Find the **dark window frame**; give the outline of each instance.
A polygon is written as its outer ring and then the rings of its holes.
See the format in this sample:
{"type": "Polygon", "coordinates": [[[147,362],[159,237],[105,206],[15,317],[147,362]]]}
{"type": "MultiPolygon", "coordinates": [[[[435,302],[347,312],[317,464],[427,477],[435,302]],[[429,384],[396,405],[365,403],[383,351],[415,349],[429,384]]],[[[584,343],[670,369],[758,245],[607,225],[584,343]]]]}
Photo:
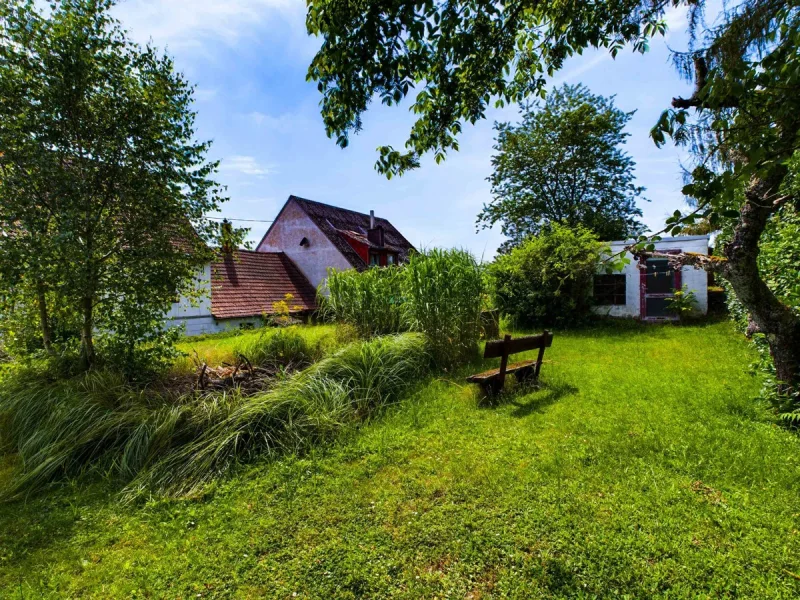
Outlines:
{"type": "Polygon", "coordinates": [[[626,305],[627,277],[623,274],[599,274],[594,276],[593,289],[593,297],[597,305],[602,306],[615,306],[626,305]]]}

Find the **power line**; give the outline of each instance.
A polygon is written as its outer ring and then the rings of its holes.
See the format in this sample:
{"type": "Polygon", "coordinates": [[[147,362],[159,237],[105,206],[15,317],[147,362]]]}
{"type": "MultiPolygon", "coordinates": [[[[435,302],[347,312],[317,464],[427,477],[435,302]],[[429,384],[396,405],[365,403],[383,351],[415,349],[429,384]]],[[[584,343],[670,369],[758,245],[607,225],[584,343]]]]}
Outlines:
{"type": "Polygon", "coordinates": [[[271,223],[275,221],[273,220],[246,219],[237,218],[223,217],[204,217],[204,219],[211,220],[217,220],[221,221],[224,220],[231,221],[248,222],[271,223]]]}

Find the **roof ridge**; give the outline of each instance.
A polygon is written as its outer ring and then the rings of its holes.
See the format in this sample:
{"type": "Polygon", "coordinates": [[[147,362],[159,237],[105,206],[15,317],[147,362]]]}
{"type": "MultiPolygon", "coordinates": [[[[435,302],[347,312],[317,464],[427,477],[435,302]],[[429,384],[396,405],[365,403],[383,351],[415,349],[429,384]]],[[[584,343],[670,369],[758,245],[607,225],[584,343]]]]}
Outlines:
{"type": "MultiPolygon", "coordinates": [[[[333,209],[352,213],[363,217],[370,218],[370,214],[361,212],[355,210],[334,205],[297,196],[292,194],[289,198],[318,205],[333,209]]],[[[374,218],[391,224],[386,218],[375,216],[374,218]]]]}
{"type": "Polygon", "coordinates": [[[252,250],[244,248],[236,248],[235,251],[238,252],[258,255],[263,254],[285,254],[285,252],[281,250],[272,250],[266,251],[252,250]]]}

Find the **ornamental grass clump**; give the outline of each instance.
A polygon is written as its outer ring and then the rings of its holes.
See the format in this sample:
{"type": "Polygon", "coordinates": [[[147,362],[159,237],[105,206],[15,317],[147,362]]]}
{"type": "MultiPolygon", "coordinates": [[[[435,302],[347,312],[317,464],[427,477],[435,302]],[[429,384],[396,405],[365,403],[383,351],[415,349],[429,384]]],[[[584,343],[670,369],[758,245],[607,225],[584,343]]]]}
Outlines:
{"type": "Polygon", "coordinates": [[[194,392],[180,396],[132,387],[122,376],[108,372],[91,372],[71,380],[51,381],[37,373],[4,378],[0,404],[0,419],[3,423],[1,445],[19,456],[19,469],[0,492],[0,499],[14,499],[65,479],[93,473],[127,483],[126,495],[131,499],[154,491],[178,496],[199,490],[240,463],[285,452],[298,452],[332,439],[345,426],[362,421],[401,397],[404,392],[427,373],[430,362],[422,335],[404,334],[354,343],[304,370],[289,375],[264,391],[248,396],[238,387],[212,392],[194,392]]]}
{"type": "Polygon", "coordinates": [[[398,400],[409,387],[417,382],[427,373],[430,363],[423,336],[415,334],[393,335],[352,344],[288,379],[285,383],[239,404],[223,419],[206,430],[196,439],[170,453],[134,481],[125,492],[130,498],[154,490],[167,495],[176,496],[195,494],[239,464],[266,456],[274,456],[288,452],[301,452],[313,446],[327,442],[347,425],[364,420],[386,406],[398,400]]]}
{"type": "Polygon", "coordinates": [[[481,327],[481,312],[484,288],[482,270],[474,257],[467,251],[458,249],[446,250],[435,249],[430,251],[412,253],[406,265],[386,267],[374,267],[362,272],[354,270],[329,272],[327,287],[321,290],[319,301],[324,315],[331,320],[355,326],[363,337],[413,330],[423,334],[436,364],[443,368],[450,368],[473,357],[477,350],[481,327]]]}
{"type": "Polygon", "coordinates": [[[411,330],[423,333],[426,337],[431,353],[439,367],[449,368],[472,359],[477,354],[481,328],[481,312],[484,286],[480,265],[468,251],[457,249],[444,250],[435,249],[425,252],[412,254],[405,268],[404,289],[406,319],[411,330]]]}
{"type": "Polygon", "coordinates": [[[402,284],[404,276],[402,268],[395,266],[373,267],[361,272],[352,269],[344,271],[329,269],[327,281],[319,296],[319,302],[322,313],[327,319],[354,326],[362,337],[396,333],[407,330],[403,316],[402,303],[402,284]]]}

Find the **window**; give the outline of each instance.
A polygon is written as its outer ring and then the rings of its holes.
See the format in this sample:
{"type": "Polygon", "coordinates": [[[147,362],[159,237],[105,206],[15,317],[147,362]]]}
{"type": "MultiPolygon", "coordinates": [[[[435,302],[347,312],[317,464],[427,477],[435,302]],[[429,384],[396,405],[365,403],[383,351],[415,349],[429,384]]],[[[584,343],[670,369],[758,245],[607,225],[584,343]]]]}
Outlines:
{"type": "Polygon", "coordinates": [[[371,252],[369,255],[369,265],[371,266],[375,266],[379,265],[379,258],[377,253],[371,252]]]}
{"type": "Polygon", "coordinates": [[[387,256],[387,265],[392,265],[396,264],[396,255],[391,253],[390,252],[387,256]]]}
{"type": "Polygon", "coordinates": [[[605,274],[603,275],[595,275],[594,280],[594,296],[595,302],[599,305],[626,305],[626,278],[624,274],[605,274]]]}

